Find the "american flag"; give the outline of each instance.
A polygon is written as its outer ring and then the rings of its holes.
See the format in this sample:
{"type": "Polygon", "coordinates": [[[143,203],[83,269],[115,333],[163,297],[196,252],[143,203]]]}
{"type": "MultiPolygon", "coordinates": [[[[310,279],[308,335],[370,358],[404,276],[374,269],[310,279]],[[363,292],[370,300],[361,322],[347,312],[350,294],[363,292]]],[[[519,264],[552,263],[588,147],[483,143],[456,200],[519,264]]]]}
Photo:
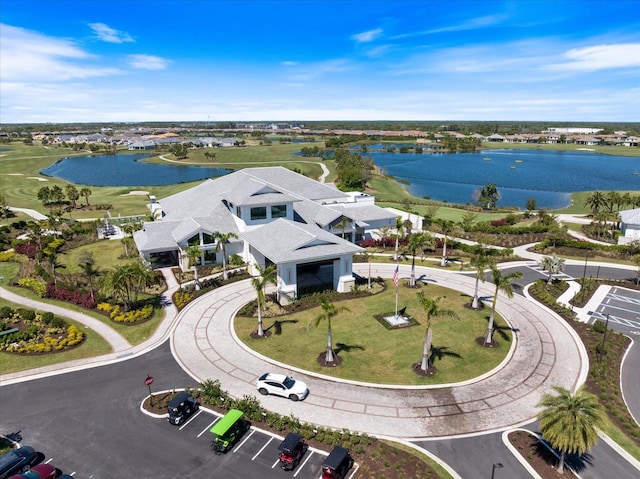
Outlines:
{"type": "Polygon", "coordinates": [[[399,265],[396,265],[396,268],[393,275],[393,281],[396,288],[398,286],[399,278],[399,265]]]}

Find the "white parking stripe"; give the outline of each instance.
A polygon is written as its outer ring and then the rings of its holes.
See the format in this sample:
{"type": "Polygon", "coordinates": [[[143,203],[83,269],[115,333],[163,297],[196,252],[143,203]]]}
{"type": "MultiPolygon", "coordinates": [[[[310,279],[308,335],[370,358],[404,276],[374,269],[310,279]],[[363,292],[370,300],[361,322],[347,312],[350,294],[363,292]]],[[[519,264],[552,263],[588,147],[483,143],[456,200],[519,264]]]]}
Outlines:
{"type": "Polygon", "coordinates": [[[54,458],[50,458],[43,464],[49,464],[53,459],[54,458]]]}
{"type": "Polygon", "coordinates": [[[203,430],[197,435],[198,438],[202,436],[205,432],[209,431],[212,426],[220,419],[220,417],[216,417],[216,419],[212,422],[203,430]]]}
{"type": "Polygon", "coordinates": [[[234,452],[236,452],[255,432],[255,428],[254,430],[252,427],[251,432],[233,451],[234,452]]]}
{"type": "Polygon", "coordinates": [[[184,428],[199,415],[202,411],[200,408],[196,414],[195,414],[178,429],[181,430],[184,428]]]}
{"type": "Polygon", "coordinates": [[[274,468],[279,464],[280,460],[278,460],[280,459],[276,460],[272,467],[272,469],[274,468]]]}
{"type": "Polygon", "coordinates": [[[266,444],[253,456],[252,461],[262,452],[273,439],[273,437],[270,437],[266,444]]]}
{"type": "Polygon", "coordinates": [[[301,471],[305,464],[306,464],[313,454],[313,451],[310,451],[310,449],[308,449],[309,454],[308,455],[304,461],[300,464],[296,471],[293,475],[293,477],[296,477],[299,472],[301,471]]]}

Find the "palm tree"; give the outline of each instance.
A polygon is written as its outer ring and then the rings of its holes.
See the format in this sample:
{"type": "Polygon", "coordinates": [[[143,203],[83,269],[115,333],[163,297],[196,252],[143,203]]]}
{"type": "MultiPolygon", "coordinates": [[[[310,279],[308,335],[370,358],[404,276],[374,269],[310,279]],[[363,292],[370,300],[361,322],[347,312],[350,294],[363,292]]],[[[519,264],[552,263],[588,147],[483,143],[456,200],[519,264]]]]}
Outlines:
{"type": "Polygon", "coordinates": [[[198,290],[199,288],[199,284],[197,271],[197,267],[200,259],[202,255],[202,251],[201,251],[199,246],[194,244],[188,247],[185,252],[189,260],[189,267],[193,266],[194,276],[194,281],[195,289],[198,290]]]}
{"type": "Polygon", "coordinates": [[[471,260],[471,266],[475,268],[476,272],[474,294],[471,305],[473,309],[479,309],[479,297],[478,293],[480,281],[485,282],[485,274],[484,272],[487,267],[494,265],[494,260],[487,255],[487,249],[482,244],[478,244],[475,248],[474,256],[471,260]]]}
{"type": "Polygon", "coordinates": [[[606,418],[603,406],[598,401],[595,395],[588,393],[582,385],[574,394],[562,387],[554,386],[553,389],[558,395],[544,394],[538,405],[545,408],[538,416],[542,438],[561,453],[557,470],[563,474],[564,460],[566,453],[582,455],[590,450],[598,441],[597,429],[602,429],[606,424],[606,418]]]}
{"type": "Polygon", "coordinates": [[[607,201],[604,193],[600,191],[596,190],[588,195],[585,200],[584,206],[591,208],[593,215],[597,214],[601,208],[607,206],[607,201]]]}
{"type": "Polygon", "coordinates": [[[67,198],[70,200],[72,208],[75,209],[76,207],[76,201],[79,199],[80,195],[78,191],[74,185],[70,184],[69,184],[65,186],[65,190],[67,198]]]}
{"type": "Polygon", "coordinates": [[[399,257],[398,251],[399,249],[399,243],[400,239],[404,238],[405,234],[408,232],[410,233],[413,227],[413,223],[408,219],[403,221],[401,215],[396,218],[396,231],[395,250],[393,260],[397,261],[399,257]]]}
{"type": "Polygon", "coordinates": [[[429,359],[432,343],[432,329],[431,318],[438,317],[443,317],[448,316],[459,320],[459,317],[456,311],[448,309],[441,309],[439,306],[439,301],[443,298],[430,298],[425,296],[423,291],[419,291],[418,296],[419,300],[426,314],[426,326],[425,337],[423,347],[423,354],[420,369],[426,373],[430,365],[429,359]]]}
{"type": "Polygon", "coordinates": [[[546,256],[540,261],[539,265],[544,271],[548,271],[548,275],[547,284],[551,284],[553,278],[553,274],[561,273],[564,267],[565,260],[554,255],[552,256],[546,256]]]}
{"type": "Polygon", "coordinates": [[[382,242],[382,246],[385,247],[386,245],[386,241],[392,228],[390,227],[392,226],[384,226],[376,230],[376,232],[380,238],[382,242]]]}
{"type": "Polygon", "coordinates": [[[227,281],[228,277],[226,267],[226,250],[225,245],[232,239],[237,239],[238,237],[235,233],[231,232],[225,233],[218,232],[214,232],[212,236],[217,240],[215,252],[222,251],[223,275],[223,280],[227,281]]]}
{"type": "Polygon", "coordinates": [[[95,267],[95,259],[92,252],[87,251],[80,254],[78,259],[80,268],[81,268],[88,281],[91,297],[93,299],[95,299],[94,288],[94,279],[100,276],[101,272],[98,268],[95,267]]]}
{"type": "Polygon", "coordinates": [[[263,268],[257,262],[254,266],[258,273],[258,275],[252,277],[251,283],[257,294],[257,305],[258,323],[257,336],[264,337],[264,331],[262,321],[262,309],[265,304],[265,288],[268,283],[277,284],[277,265],[271,264],[263,268]]]}
{"type": "Polygon", "coordinates": [[[83,187],[79,192],[80,195],[84,197],[86,202],[87,206],[89,206],[89,197],[92,193],[91,189],[87,188],[89,187],[83,187]]]}
{"type": "Polygon", "coordinates": [[[634,255],[632,259],[634,263],[638,268],[636,272],[636,286],[640,286],[640,254],[636,254],[638,255],[634,255]]]}
{"type": "Polygon", "coordinates": [[[410,287],[415,287],[416,282],[415,277],[415,257],[417,251],[423,251],[429,245],[433,245],[433,240],[429,234],[421,232],[411,235],[407,248],[411,252],[412,256],[412,262],[410,282],[410,287]]]}
{"type": "Polygon", "coordinates": [[[496,265],[491,266],[492,280],[496,287],[493,299],[492,307],[485,344],[491,344],[494,326],[494,319],[497,300],[499,291],[503,292],[510,298],[512,298],[514,293],[512,284],[515,279],[519,279],[523,277],[522,273],[518,271],[514,271],[508,274],[504,274],[496,265]]]}
{"type": "Polygon", "coordinates": [[[320,298],[320,304],[322,308],[322,313],[314,319],[313,323],[314,327],[317,327],[321,321],[326,320],[328,324],[327,337],[327,349],[325,359],[325,363],[331,363],[335,362],[335,352],[333,351],[332,338],[331,319],[341,312],[346,311],[350,311],[345,307],[337,307],[333,304],[328,302],[325,298],[320,298]]]}
{"type": "Polygon", "coordinates": [[[447,243],[448,235],[452,234],[457,228],[454,222],[450,220],[444,220],[436,227],[442,235],[443,233],[443,251],[441,261],[439,265],[443,267],[446,266],[447,260],[446,258],[447,254],[447,243]]]}

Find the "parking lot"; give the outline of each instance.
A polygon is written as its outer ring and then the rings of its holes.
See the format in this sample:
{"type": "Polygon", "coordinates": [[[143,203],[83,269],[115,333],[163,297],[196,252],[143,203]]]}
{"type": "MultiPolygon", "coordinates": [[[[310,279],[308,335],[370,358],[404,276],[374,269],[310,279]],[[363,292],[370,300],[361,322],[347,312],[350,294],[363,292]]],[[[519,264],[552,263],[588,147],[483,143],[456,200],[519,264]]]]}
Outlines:
{"type": "MultiPolygon", "coordinates": [[[[212,436],[208,430],[220,419],[219,415],[201,407],[192,417],[179,427],[169,424],[167,420],[148,417],[148,421],[163,421],[166,426],[166,436],[181,442],[189,442],[193,444],[193,448],[202,452],[203,459],[214,468],[224,467],[226,477],[253,477],[278,478],[289,477],[316,479],[321,476],[321,466],[326,456],[325,452],[310,448],[305,455],[296,469],[290,472],[283,471],[279,466],[279,455],[278,448],[284,437],[275,436],[267,432],[251,427],[226,454],[217,454],[209,447],[212,436]]],[[[354,477],[354,469],[348,477],[354,477]]]]}
{"type": "Polygon", "coordinates": [[[618,287],[612,287],[596,309],[590,313],[593,322],[598,321],[606,321],[608,316],[609,326],[636,335],[640,334],[640,292],[618,287]]]}

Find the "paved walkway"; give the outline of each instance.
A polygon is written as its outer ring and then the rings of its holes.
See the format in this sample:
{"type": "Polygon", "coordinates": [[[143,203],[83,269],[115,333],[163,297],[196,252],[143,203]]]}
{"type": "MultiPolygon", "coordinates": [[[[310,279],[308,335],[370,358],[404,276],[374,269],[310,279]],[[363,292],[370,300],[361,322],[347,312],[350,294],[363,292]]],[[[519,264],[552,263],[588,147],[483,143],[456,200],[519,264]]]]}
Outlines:
{"type": "MultiPolygon", "coordinates": [[[[293,414],[303,420],[330,427],[342,427],[371,434],[408,438],[422,438],[477,433],[526,423],[535,418],[541,395],[557,385],[572,389],[585,380],[588,366],[584,347],[572,329],[545,308],[516,294],[511,301],[502,296],[498,302],[498,311],[508,319],[515,331],[515,340],[509,357],[499,368],[474,381],[435,387],[381,387],[325,378],[298,371],[294,374],[309,384],[311,395],[303,402],[296,403],[271,396],[260,398],[265,407],[285,415],[293,414]]],[[[224,389],[234,396],[255,395],[255,379],[268,370],[293,371],[289,366],[275,363],[247,350],[233,334],[232,318],[241,306],[256,296],[248,280],[219,289],[190,304],[182,313],[172,335],[172,351],[184,369],[197,380],[219,379],[224,389]]],[[[475,280],[471,277],[424,267],[416,267],[417,276],[472,296],[475,280]]],[[[391,278],[395,268],[394,264],[372,264],[371,275],[391,278]]],[[[492,296],[492,286],[488,285],[479,292],[489,300],[492,296]]],[[[410,266],[400,266],[401,278],[410,276],[410,266]]],[[[357,273],[366,274],[367,265],[354,264],[357,273]]]]}

